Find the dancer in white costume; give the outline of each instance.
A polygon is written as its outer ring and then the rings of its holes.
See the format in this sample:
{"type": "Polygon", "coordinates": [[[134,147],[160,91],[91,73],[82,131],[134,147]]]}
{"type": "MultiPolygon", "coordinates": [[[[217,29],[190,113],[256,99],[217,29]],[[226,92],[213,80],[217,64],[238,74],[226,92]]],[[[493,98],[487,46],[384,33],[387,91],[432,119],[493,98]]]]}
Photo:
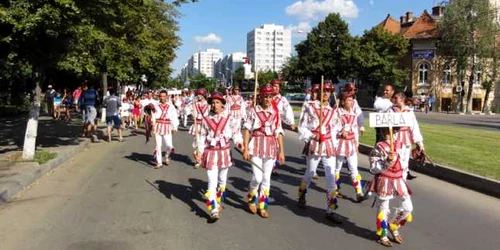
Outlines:
{"type": "Polygon", "coordinates": [[[323,96],[320,95],[314,103],[305,108],[301,117],[298,130],[300,139],[308,144],[305,151],[307,157],[306,161],[307,165],[307,169],[302,179],[298,192],[299,199],[298,203],[299,207],[306,207],[306,195],[312,178],[320,161],[321,161],[325,169],[325,173],[327,185],[326,217],[339,225],[341,221],[339,217],[334,211],[338,206],[338,201],[336,197],[335,171],[336,161],[336,146],[337,142],[336,135],[338,123],[338,118],[337,113],[334,108],[330,106],[329,100],[334,90],[333,86],[329,83],[325,83],[322,90],[320,88],[313,90],[323,92],[323,96]]]}
{"type": "Polygon", "coordinates": [[[374,180],[370,186],[370,191],[377,195],[376,205],[377,209],[376,227],[377,229],[376,233],[379,237],[379,243],[387,247],[393,246],[388,237],[388,230],[392,234],[394,243],[403,244],[403,238],[399,232],[399,228],[407,223],[412,221],[412,216],[413,206],[411,198],[411,191],[404,178],[400,155],[398,153],[403,145],[398,139],[393,140],[392,135],[389,128],[381,128],[380,133],[386,139],[377,143],[370,155],[370,171],[375,175],[374,180]],[[391,213],[390,201],[395,198],[401,199],[401,207],[395,207],[392,218],[388,219],[391,213]]]}
{"type": "Polygon", "coordinates": [[[271,180],[271,175],[277,154],[279,162],[283,164],[285,160],[283,144],[283,131],[277,107],[273,105],[272,99],[275,94],[271,85],[267,84],[259,90],[260,105],[256,105],[252,110],[248,118],[244,124],[244,147],[243,156],[245,160],[251,160],[252,164],[253,176],[250,185],[248,196],[248,208],[250,212],[255,214],[258,210],[260,216],[264,218],[270,217],[268,211],[271,180]]]}
{"type": "Polygon", "coordinates": [[[170,155],[173,151],[174,148],[172,140],[172,133],[178,132],[177,131],[179,123],[177,112],[171,103],[167,103],[167,91],[162,90],[160,93],[160,103],[153,103],[155,112],[152,115],[152,124],[153,124],[156,146],[155,152],[156,154],[156,161],[157,163],[156,168],[161,168],[163,164],[162,163],[162,145],[165,144],[166,148],[165,164],[169,166],[170,160],[170,155]]]}
{"type": "Polygon", "coordinates": [[[228,170],[232,163],[230,148],[230,140],[232,140],[237,146],[241,148],[242,140],[241,132],[234,133],[237,122],[224,110],[225,100],[221,93],[213,91],[208,100],[211,106],[211,110],[210,114],[204,117],[201,127],[200,134],[204,141],[203,143],[199,143],[199,148],[196,152],[202,151],[203,155],[197,154],[193,154],[197,161],[201,162],[201,166],[207,170],[208,183],[208,187],[205,195],[207,208],[210,213],[210,219],[213,221],[218,221],[222,207],[221,203],[224,201],[226,190],[226,185],[228,170]]]}
{"type": "MultiPolygon", "coordinates": [[[[193,110],[193,118],[194,122],[192,126],[190,127],[189,132],[193,137],[193,147],[196,151],[194,153],[202,155],[204,147],[198,147],[199,143],[204,143],[205,139],[204,137],[200,135],[201,127],[202,122],[204,117],[208,115],[210,111],[210,106],[206,99],[208,94],[205,88],[200,88],[195,91],[196,95],[195,100],[190,103],[190,109],[193,110]]],[[[195,169],[199,168],[201,162],[196,161],[194,167],[195,169]]]]}
{"type": "Polygon", "coordinates": [[[404,179],[412,179],[417,177],[412,175],[411,176],[409,169],[409,162],[413,144],[417,144],[417,149],[421,152],[425,151],[422,135],[415,115],[412,109],[405,105],[406,97],[403,92],[396,92],[393,96],[392,100],[394,104],[393,109],[394,112],[403,112],[410,113],[413,121],[411,126],[407,127],[400,127],[395,135],[396,139],[402,143],[403,145],[401,152],[401,162],[403,170],[403,175],[404,179]]]}
{"type": "Polygon", "coordinates": [[[337,190],[340,189],[340,172],[343,164],[346,160],[350,173],[352,182],[356,193],[358,203],[359,202],[363,201],[365,198],[362,192],[363,184],[361,176],[358,171],[358,153],[359,129],[357,121],[359,115],[353,107],[354,99],[350,93],[343,93],[338,110],[337,109],[340,123],[339,131],[337,132],[338,144],[336,155],[337,155],[335,175],[335,179],[337,186],[337,190]]]}

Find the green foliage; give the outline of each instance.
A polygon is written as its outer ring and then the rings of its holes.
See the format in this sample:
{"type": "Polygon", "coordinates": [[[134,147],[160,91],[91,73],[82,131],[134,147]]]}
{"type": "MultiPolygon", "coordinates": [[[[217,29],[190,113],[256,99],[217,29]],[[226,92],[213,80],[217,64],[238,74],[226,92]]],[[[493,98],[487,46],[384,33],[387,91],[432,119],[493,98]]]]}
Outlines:
{"type": "Polygon", "coordinates": [[[303,69],[299,67],[299,60],[298,56],[291,56],[291,57],[287,59],[281,70],[282,79],[288,82],[288,85],[300,85],[304,84],[305,79],[307,75],[307,74],[303,69]]]}
{"type": "MultiPolygon", "coordinates": [[[[488,0],[456,0],[449,4],[439,25],[439,30],[442,42],[438,44],[438,50],[440,54],[445,56],[448,64],[455,65],[459,73],[468,70],[469,86],[473,85],[473,74],[470,72],[481,71],[487,64],[488,60],[481,60],[485,58],[491,59],[496,52],[495,37],[498,32],[498,23],[494,22],[496,13],[488,0]]],[[[467,88],[467,100],[466,111],[470,112],[472,108],[472,87],[467,88]]],[[[492,75],[496,78],[498,67],[489,67],[493,70],[492,75]]],[[[489,88],[492,86],[485,86],[489,88]]]]}
{"type": "Polygon", "coordinates": [[[243,82],[245,77],[244,72],[244,68],[242,67],[238,67],[240,68],[236,69],[233,75],[233,79],[235,83],[240,84],[242,83],[240,82],[243,82]]]}
{"type": "Polygon", "coordinates": [[[352,69],[350,66],[351,50],[354,40],[348,31],[348,26],[346,22],[341,19],[339,14],[333,13],[327,16],[325,20],[319,23],[308,35],[306,40],[296,45],[296,49],[298,53],[298,61],[297,66],[302,69],[307,75],[312,77],[313,82],[319,82],[322,74],[327,79],[333,80],[346,78],[351,75],[352,69]]]}
{"type": "Polygon", "coordinates": [[[375,90],[382,84],[389,82],[398,85],[407,77],[407,73],[403,70],[398,68],[398,64],[409,48],[409,41],[399,34],[392,34],[388,32],[381,27],[375,27],[370,30],[365,31],[362,37],[355,39],[358,41],[352,51],[353,61],[355,64],[357,78],[363,81],[363,83],[371,86],[375,90]]]}
{"type": "Polygon", "coordinates": [[[285,64],[281,71],[283,78],[291,84],[301,85],[307,77],[311,77],[312,83],[319,83],[322,75],[327,79],[333,80],[346,79],[356,77],[361,80],[367,85],[371,85],[373,89],[377,89],[380,84],[387,82],[399,83],[404,80],[407,74],[402,70],[398,68],[398,63],[408,50],[409,42],[399,34],[394,35],[379,27],[366,31],[362,37],[352,37],[348,32],[348,25],[342,20],[338,14],[331,14],[309,33],[307,39],[295,46],[299,56],[292,56],[285,64]]]}
{"type": "Polygon", "coordinates": [[[196,75],[189,78],[190,86],[191,90],[192,89],[204,88],[210,91],[214,89],[216,84],[216,80],[215,79],[206,77],[204,74],[200,73],[196,75]]]}
{"type": "Polygon", "coordinates": [[[258,81],[259,85],[263,85],[269,83],[273,80],[277,79],[277,73],[273,71],[269,70],[265,71],[259,71],[258,77],[258,81]]]}
{"type": "Polygon", "coordinates": [[[9,83],[14,80],[27,77],[34,72],[44,73],[48,68],[63,70],[71,74],[98,79],[102,73],[107,72],[110,77],[125,82],[139,82],[141,75],[146,75],[149,85],[161,86],[166,84],[172,71],[169,64],[175,59],[175,50],[180,44],[180,40],[175,33],[178,29],[176,19],[179,15],[175,7],[183,3],[196,2],[196,0],[179,0],[169,3],[163,1],[151,0],[124,1],[119,0],[15,0],[0,5],[0,25],[1,29],[0,50],[0,81],[9,83]]]}

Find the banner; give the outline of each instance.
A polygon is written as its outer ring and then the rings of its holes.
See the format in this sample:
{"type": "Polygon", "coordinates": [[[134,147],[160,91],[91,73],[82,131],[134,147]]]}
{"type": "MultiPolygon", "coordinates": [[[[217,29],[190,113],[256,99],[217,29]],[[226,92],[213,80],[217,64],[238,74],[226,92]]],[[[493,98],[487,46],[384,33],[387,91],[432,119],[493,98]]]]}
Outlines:
{"type": "Polygon", "coordinates": [[[413,123],[413,117],[411,113],[410,113],[404,112],[406,113],[370,113],[369,116],[370,127],[394,127],[411,126],[413,123]]]}

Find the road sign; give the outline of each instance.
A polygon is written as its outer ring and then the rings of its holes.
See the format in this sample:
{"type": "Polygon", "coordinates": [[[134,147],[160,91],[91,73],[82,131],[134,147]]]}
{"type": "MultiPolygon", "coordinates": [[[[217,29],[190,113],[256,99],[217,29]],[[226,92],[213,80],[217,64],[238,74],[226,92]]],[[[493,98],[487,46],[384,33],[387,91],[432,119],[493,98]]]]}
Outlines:
{"type": "Polygon", "coordinates": [[[434,50],[416,50],[412,52],[412,58],[415,59],[430,59],[434,58],[434,50]]]}
{"type": "Polygon", "coordinates": [[[406,113],[370,113],[369,115],[370,127],[394,127],[411,126],[413,123],[413,118],[411,113],[410,113],[404,112],[406,113]]]}

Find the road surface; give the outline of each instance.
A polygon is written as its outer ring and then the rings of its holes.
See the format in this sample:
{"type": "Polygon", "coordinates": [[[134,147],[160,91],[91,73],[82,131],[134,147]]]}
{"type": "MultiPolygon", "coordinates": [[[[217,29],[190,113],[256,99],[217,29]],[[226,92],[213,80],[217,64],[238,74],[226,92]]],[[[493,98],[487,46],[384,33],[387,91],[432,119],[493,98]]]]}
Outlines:
{"type": "MultiPolygon", "coordinates": [[[[273,180],[271,192],[270,218],[264,219],[245,211],[247,189],[251,175],[250,167],[235,153],[236,167],[232,167],[229,172],[227,200],[219,221],[213,225],[208,223],[203,196],[207,180],[205,170],[191,168],[191,137],[182,130],[174,138],[176,153],[171,166],[156,170],[149,164],[153,143],[145,145],[143,136],[128,136],[124,142],[102,142],[95,144],[69,161],[25,191],[13,202],[0,207],[0,241],[2,250],[33,249],[107,249],[127,250],[132,249],[384,249],[375,242],[375,210],[371,208],[372,199],[359,204],[352,201],[355,196],[351,184],[343,184],[343,193],[352,198],[340,199],[338,213],[343,217],[343,224],[338,226],[324,219],[325,191],[325,178],[321,177],[309,190],[307,210],[300,209],[296,206],[297,190],[304,168],[304,160],[300,154],[303,145],[294,132],[287,132],[285,139],[287,164],[281,168],[281,175],[273,180]]],[[[500,226],[500,200],[425,176],[420,174],[410,185],[414,193],[414,221],[406,226],[401,231],[406,240],[402,249],[498,249],[500,226]]],[[[367,178],[367,158],[361,155],[360,162],[363,177],[367,178]]],[[[350,183],[344,172],[343,183],[350,183]]]]}

